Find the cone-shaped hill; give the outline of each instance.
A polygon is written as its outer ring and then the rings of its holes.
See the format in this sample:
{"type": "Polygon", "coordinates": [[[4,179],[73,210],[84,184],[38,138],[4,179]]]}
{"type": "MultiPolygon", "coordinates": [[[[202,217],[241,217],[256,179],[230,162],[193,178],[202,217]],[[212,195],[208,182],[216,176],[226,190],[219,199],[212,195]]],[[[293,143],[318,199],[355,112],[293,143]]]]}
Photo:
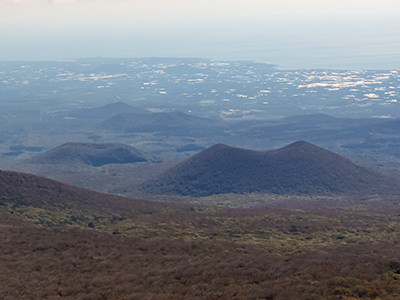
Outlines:
{"type": "Polygon", "coordinates": [[[64,164],[81,163],[93,166],[100,166],[108,164],[125,163],[131,163],[151,161],[155,161],[155,159],[150,155],[140,151],[133,147],[127,145],[115,143],[102,144],[90,143],[66,143],[35,157],[29,161],[33,163],[50,164],[64,164]]]}
{"type": "Polygon", "coordinates": [[[168,170],[157,178],[145,183],[144,188],[148,193],[163,194],[176,194],[198,196],[226,193],[249,193],[253,192],[285,194],[323,194],[332,193],[336,194],[353,193],[372,193],[383,192],[387,189],[392,189],[387,178],[380,174],[356,165],[349,160],[341,156],[304,141],[300,141],[276,150],[262,152],[235,148],[221,144],[215,145],[197,154],[168,170]]]}

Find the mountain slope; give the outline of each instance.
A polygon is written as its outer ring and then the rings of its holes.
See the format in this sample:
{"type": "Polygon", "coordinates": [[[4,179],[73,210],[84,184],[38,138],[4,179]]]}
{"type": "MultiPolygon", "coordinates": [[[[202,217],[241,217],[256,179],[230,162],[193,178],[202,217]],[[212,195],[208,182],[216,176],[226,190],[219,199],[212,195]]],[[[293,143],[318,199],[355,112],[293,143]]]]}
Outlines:
{"type": "Polygon", "coordinates": [[[399,210],[398,201],[369,201],[343,204],[334,197],[331,202],[310,199],[300,206],[296,201],[284,207],[269,206],[250,209],[219,209],[171,205],[116,197],[83,190],[27,174],[0,171],[0,238],[1,242],[0,277],[0,288],[2,299],[18,300],[33,299],[243,299],[337,299],[345,297],[357,299],[400,299],[400,286],[398,282],[400,241],[398,218],[399,210]],[[310,284],[311,278],[317,278],[317,284],[310,284]]]}
{"type": "Polygon", "coordinates": [[[114,212],[126,212],[130,210],[142,211],[150,208],[159,206],[159,204],[153,204],[149,202],[140,200],[136,200],[99,193],[75,187],[52,180],[29,174],[9,171],[0,171],[0,206],[8,203],[17,206],[30,206],[34,207],[68,209],[81,209],[93,211],[104,211],[111,210],[114,212]]]}
{"type": "Polygon", "coordinates": [[[130,163],[152,161],[157,161],[150,155],[142,152],[133,147],[122,144],[114,143],[103,144],[87,143],[66,143],[37,156],[29,161],[33,163],[49,164],[72,163],[81,163],[93,166],[99,166],[116,163],[120,164],[123,163],[130,163]]]}
{"type": "Polygon", "coordinates": [[[373,193],[390,187],[383,176],[354,164],[350,161],[336,154],[304,141],[299,141],[277,150],[262,152],[235,148],[220,144],[207,149],[172,168],[157,178],[145,183],[144,188],[147,192],[159,194],[177,194],[201,196],[224,193],[239,193],[262,192],[286,194],[365,193],[363,192],[373,193]]]}

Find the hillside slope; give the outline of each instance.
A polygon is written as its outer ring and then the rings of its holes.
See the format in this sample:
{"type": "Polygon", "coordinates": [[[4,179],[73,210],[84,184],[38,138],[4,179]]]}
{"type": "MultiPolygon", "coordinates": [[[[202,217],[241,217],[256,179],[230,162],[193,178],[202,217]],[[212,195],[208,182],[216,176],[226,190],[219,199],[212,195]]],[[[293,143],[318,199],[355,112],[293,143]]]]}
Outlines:
{"type": "Polygon", "coordinates": [[[127,199],[87,191],[28,174],[0,171],[0,270],[0,293],[5,300],[64,299],[247,299],[299,300],[314,299],[400,299],[399,271],[400,231],[398,197],[378,200],[349,202],[332,197],[330,201],[320,196],[300,203],[292,201],[251,209],[218,209],[157,203],[127,199]]]}
{"type": "Polygon", "coordinates": [[[149,211],[159,211],[168,206],[160,203],[153,203],[148,201],[132,199],[100,193],[80,188],[65,184],[52,180],[29,174],[9,171],[0,171],[0,206],[9,205],[16,207],[22,206],[27,207],[33,207],[54,210],[62,210],[66,211],[71,209],[81,211],[99,212],[100,213],[109,212],[121,214],[143,214],[149,211]]]}
{"type": "Polygon", "coordinates": [[[329,151],[304,141],[300,141],[276,150],[262,152],[235,148],[221,144],[213,146],[173,167],[157,178],[145,183],[144,188],[147,192],[159,194],[175,194],[201,196],[224,193],[242,193],[261,192],[283,194],[370,193],[382,192],[386,189],[391,189],[388,179],[379,174],[356,165],[347,159],[329,151]]]}

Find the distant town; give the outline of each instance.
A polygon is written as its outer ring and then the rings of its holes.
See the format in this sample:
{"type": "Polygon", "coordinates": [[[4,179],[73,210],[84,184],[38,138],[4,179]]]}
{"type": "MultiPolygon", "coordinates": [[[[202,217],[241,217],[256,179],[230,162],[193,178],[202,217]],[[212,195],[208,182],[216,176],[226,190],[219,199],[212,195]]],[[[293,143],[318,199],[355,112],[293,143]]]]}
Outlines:
{"type": "Polygon", "coordinates": [[[81,59],[72,61],[36,62],[0,62],[0,98],[2,111],[6,112],[8,107],[20,104],[22,108],[39,107],[42,112],[48,113],[54,110],[91,107],[119,101],[154,112],[175,110],[207,117],[219,117],[225,119],[276,119],[293,115],[313,113],[324,113],[341,117],[367,117],[394,118],[400,116],[400,76],[398,70],[279,70],[274,65],[245,61],[218,61],[205,59],[175,58],[111,59],[81,59]]]}

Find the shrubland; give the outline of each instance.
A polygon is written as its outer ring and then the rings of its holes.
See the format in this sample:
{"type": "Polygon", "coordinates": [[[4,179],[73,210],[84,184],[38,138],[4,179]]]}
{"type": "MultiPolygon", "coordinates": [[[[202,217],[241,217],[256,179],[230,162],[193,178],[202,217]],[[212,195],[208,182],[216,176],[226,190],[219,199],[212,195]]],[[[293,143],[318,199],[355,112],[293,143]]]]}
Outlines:
{"type": "MultiPolygon", "coordinates": [[[[112,205],[99,207],[70,202],[68,208],[31,201],[12,202],[9,198],[2,201],[0,234],[2,242],[0,248],[1,287],[3,299],[378,299],[398,299],[400,295],[400,216],[399,198],[392,196],[384,199],[377,197],[316,197],[312,198],[251,195],[250,198],[265,199],[263,206],[236,208],[196,205],[175,205],[145,202],[138,206],[134,200],[117,206],[118,197],[112,205]]],[[[247,195],[235,195],[245,203],[247,195]]]]}

